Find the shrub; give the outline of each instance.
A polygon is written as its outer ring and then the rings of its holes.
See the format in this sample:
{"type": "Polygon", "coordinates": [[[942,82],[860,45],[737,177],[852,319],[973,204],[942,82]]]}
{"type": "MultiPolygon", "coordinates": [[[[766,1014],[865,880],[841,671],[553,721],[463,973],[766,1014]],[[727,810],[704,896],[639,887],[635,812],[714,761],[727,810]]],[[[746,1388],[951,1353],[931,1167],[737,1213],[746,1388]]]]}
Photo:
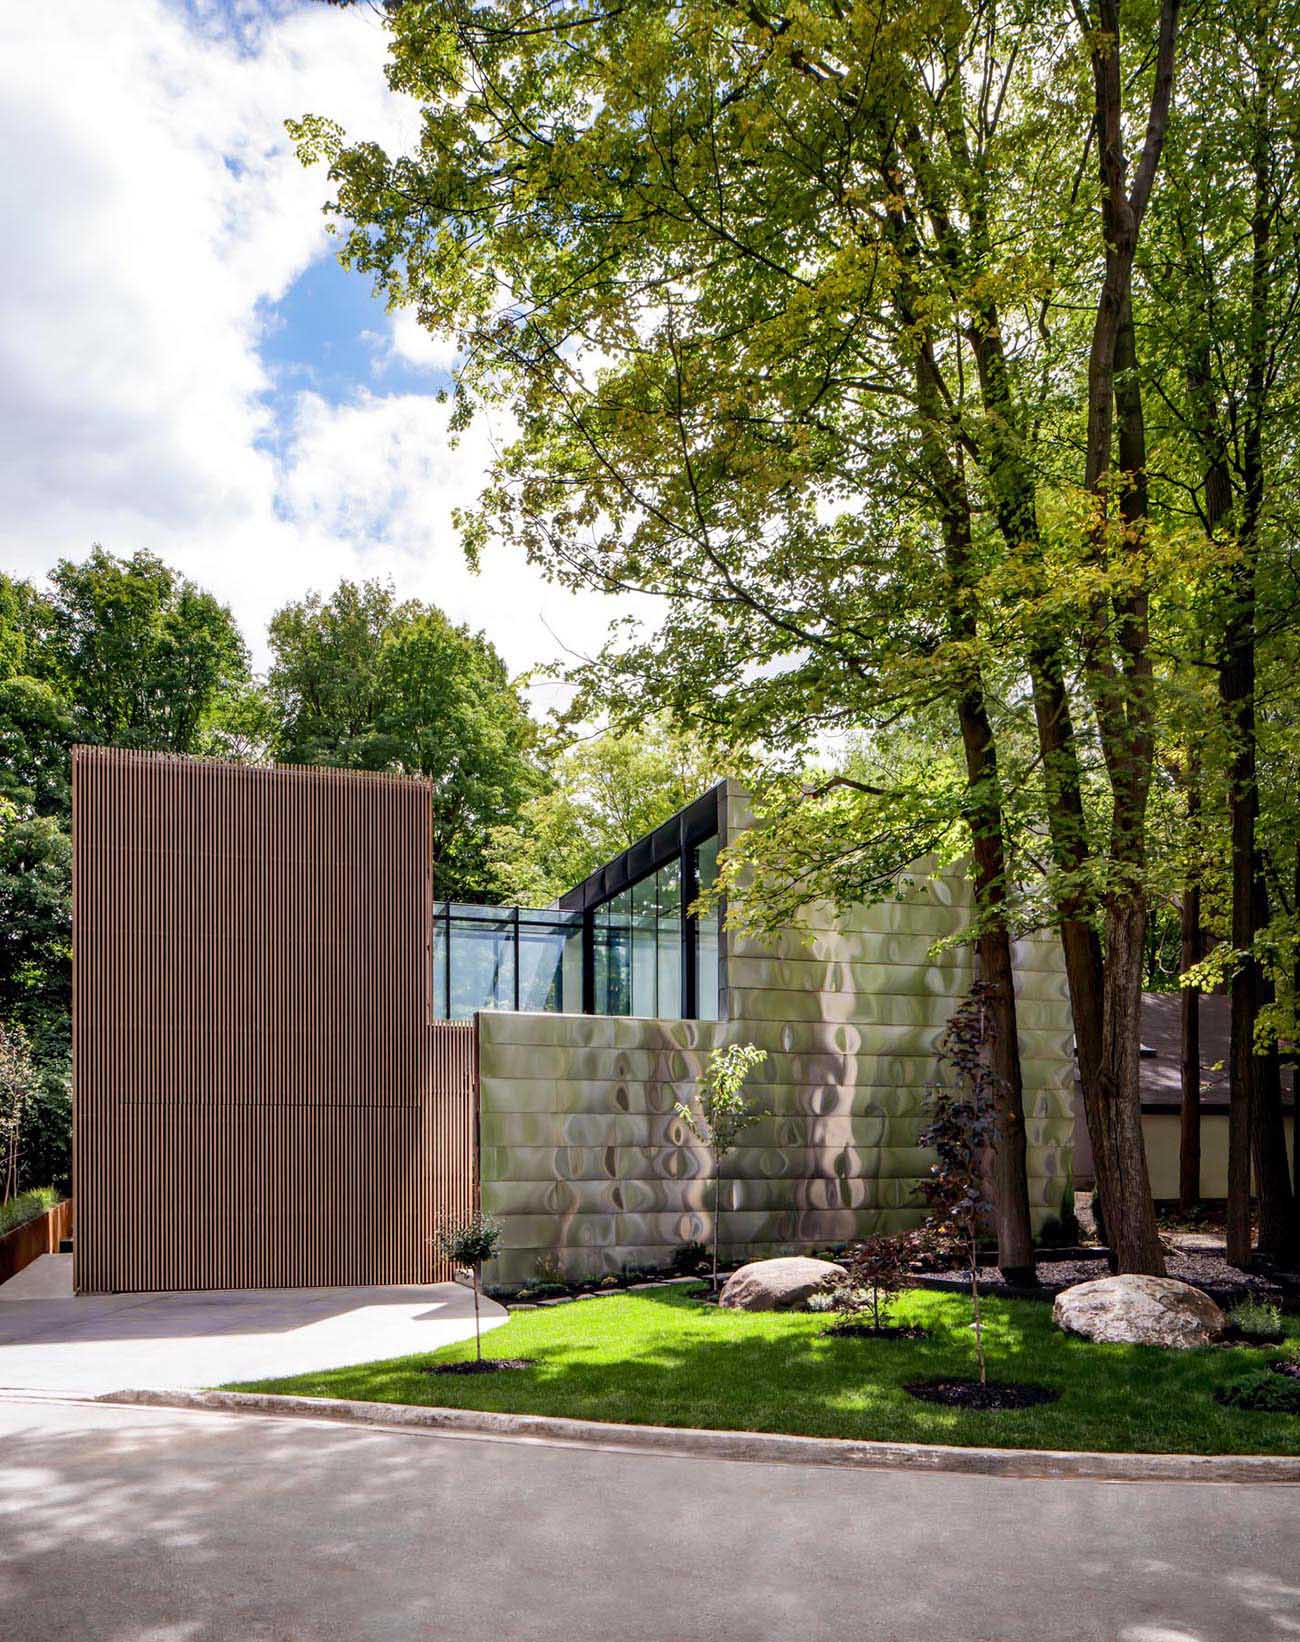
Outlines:
{"type": "Polygon", "coordinates": [[[1266,1369],[1260,1369],[1243,1379],[1216,1391],[1216,1400],[1225,1406],[1252,1411],[1300,1414],[1300,1380],[1266,1369]]]}
{"type": "Polygon", "coordinates": [[[1300,1338],[1292,1338],[1287,1340],[1282,1344],[1278,1359],[1279,1363],[1292,1370],[1300,1372],[1300,1338]]]}
{"type": "Polygon", "coordinates": [[[545,1285],[558,1285],[565,1286],[564,1274],[558,1254],[551,1250],[538,1256],[535,1262],[534,1269],[538,1283],[545,1285]]]}
{"type": "Polygon", "coordinates": [[[1228,1323],[1241,1335],[1254,1342],[1273,1343],[1281,1341],[1285,1335],[1281,1311],[1277,1305],[1248,1298],[1237,1303],[1227,1313],[1228,1323]]]}
{"type": "Polygon", "coordinates": [[[676,1275],[684,1275],[693,1274],[702,1263],[708,1260],[709,1254],[705,1246],[697,1241],[689,1241],[674,1250],[670,1262],[670,1270],[676,1275]]]}
{"type": "Polygon", "coordinates": [[[908,1282],[918,1240],[914,1233],[894,1236],[872,1235],[852,1249],[848,1257],[848,1279],[834,1294],[836,1310],[848,1314],[870,1309],[874,1328],[881,1328],[897,1295],[908,1282]]]}
{"type": "Polygon", "coordinates": [[[26,1191],[0,1205],[0,1236],[37,1218],[55,1206],[60,1200],[60,1194],[52,1187],[41,1187],[26,1191]]]}
{"type": "Polygon", "coordinates": [[[815,1291],[809,1295],[805,1302],[805,1310],[810,1313],[823,1314],[837,1310],[838,1291],[833,1289],[824,1289],[815,1291]]]}
{"type": "Polygon", "coordinates": [[[435,1240],[440,1252],[455,1267],[468,1268],[472,1277],[475,1319],[476,1360],[482,1362],[479,1293],[482,1263],[492,1257],[502,1234],[500,1226],[488,1217],[477,1213],[463,1221],[451,1222],[437,1231],[435,1240]]]}

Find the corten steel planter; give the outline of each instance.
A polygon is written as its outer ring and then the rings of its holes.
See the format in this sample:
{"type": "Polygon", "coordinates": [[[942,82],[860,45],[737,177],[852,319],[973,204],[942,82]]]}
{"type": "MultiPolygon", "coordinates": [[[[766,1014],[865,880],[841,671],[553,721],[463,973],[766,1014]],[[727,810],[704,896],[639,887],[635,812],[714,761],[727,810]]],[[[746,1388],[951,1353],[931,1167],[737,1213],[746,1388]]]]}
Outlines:
{"type": "Polygon", "coordinates": [[[0,1283],[7,1281],[43,1254],[59,1252],[61,1240],[72,1236],[73,1217],[73,1200],[64,1200],[46,1212],[0,1237],[0,1283]]]}

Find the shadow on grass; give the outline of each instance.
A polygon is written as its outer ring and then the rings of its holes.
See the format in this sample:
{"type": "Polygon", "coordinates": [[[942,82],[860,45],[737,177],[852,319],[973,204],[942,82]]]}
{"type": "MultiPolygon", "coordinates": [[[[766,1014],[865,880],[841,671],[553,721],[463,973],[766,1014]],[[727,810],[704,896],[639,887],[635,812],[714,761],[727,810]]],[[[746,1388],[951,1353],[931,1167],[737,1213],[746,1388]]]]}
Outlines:
{"type": "Polygon", "coordinates": [[[1033,1409],[986,1411],[953,1409],[920,1402],[904,1389],[908,1381],[976,1376],[970,1306],[951,1296],[913,1290],[901,1300],[897,1315],[928,1330],[921,1339],[835,1338],[820,1315],[722,1312],[678,1287],[514,1315],[492,1338],[492,1353],[533,1358],[537,1366],[506,1376],[429,1375],[429,1365],[473,1356],[472,1341],[438,1353],[264,1383],[255,1389],[299,1394],[635,1423],[953,1444],[1171,1452],[1300,1453],[1300,1418],[1222,1408],[1213,1391],[1267,1361],[1266,1352],[1214,1350],[1175,1352],[1152,1348],[1093,1345],[1056,1331],[1047,1312],[1034,1302],[987,1302],[985,1344],[990,1378],[1044,1386],[1060,1393],[1058,1403],[1033,1409]]]}

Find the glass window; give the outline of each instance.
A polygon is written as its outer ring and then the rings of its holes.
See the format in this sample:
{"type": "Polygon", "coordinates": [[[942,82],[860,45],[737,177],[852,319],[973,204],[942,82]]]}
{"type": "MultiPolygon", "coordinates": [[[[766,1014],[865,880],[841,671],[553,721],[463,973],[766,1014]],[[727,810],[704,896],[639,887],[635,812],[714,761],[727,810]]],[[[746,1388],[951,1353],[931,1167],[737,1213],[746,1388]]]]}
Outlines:
{"type": "MultiPolygon", "coordinates": [[[[579,1013],[584,1009],[584,915],[577,911],[491,907],[442,902],[435,907],[432,940],[434,1017],[464,1019],[486,1009],[579,1013]]],[[[589,979],[594,1014],[676,1019],[682,1015],[687,922],[680,860],[675,857],[586,915],[590,919],[592,972],[589,979]]],[[[699,919],[694,934],[696,1015],[704,1019],[719,1018],[719,916],[715,909],[699,919]]],[[[717,839],[709,839],[696,848],[692,865],[701,892],[712,886],[717,874],[717,839]]]]}
{"type": "Polygon", "coordinates": [[[657,1015],[662,1018],[679,1019],[682,1013],[682,935],[681,876],[680,863],[675,860],[660,868],[655,877],[658,895],[657,980],[657,1015]]]}
{"type": "Polygon", "coordinates": [[[656,998],[656,932],[657,916],[655,879],[652,875],[631,887],[631,938],[632,992],[631,1013],[637,1016],[654,1017],[658,1012],[656,998]]]}
{"type": "Polygon", "coordinates": [[[624,891],[596,910],[593,937],[595,967],[594,1012],[605,1015],[628,1015],[632,1013],[632,899],[629,891],[624,891]]]}
{"type": "MultiPolygon", "coordinates": [[[[718,1020],[720,1008],[720,911],[716,905],[698,916],[696,940],[697,983],[696,987],[697,1019],[718,1020]]],[[[717,878],[718,839],[714,837],[703,842],[697,848],[695,861],[697,885],[701,893],[711,887],[717,878]]]]}
{"type": "Polygon", "coordinates": [[[465,1019],[482,1009],[513,1009],[515,1005],[515,935],[513,915],[491,908],[491,916],[483,916],[489,909],[473,909],[473,916],[465,918],[453,913],[450,924],[450,977],[449,1018],[465,1019]]]}
{"type": "Polygon", "coordinates": [[[448,1019],[448,923],[445,913],[440,912],[435,915],[433,937],[433,1012],[436,1019],[448,1019]]]}
{"type": "Polygon", "coordinates": [[[581,1012],[581,924],[573,918],[559,919],[554,914],[519,909],[518,1008],[523,1011],[581,1012]],[[577,947],[577,973],[574,977],[573,949],[577,947]]]}

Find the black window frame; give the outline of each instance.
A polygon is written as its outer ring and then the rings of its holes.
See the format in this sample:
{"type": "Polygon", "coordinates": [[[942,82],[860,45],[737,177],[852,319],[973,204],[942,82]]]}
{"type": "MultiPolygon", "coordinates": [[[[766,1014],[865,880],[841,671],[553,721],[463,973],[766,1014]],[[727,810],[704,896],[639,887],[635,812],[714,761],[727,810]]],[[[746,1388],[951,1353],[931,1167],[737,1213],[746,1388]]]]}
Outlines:
{"type": "Polygon", "coordinates": [[[676,859],[679,864],[682,889],[681,976],[680,1019],[697,1019],[698,1003],[698,917],[687,912],[699,893],[694,853],[700,844],[713,837],[725,839],[725,782],[720,783],[558,898],[558,909],[583,914],[583,1014],[595,1014],[594,916],[598,908],[676,859]]]}
{"type": "MultiPolygon", "coordinates": [[[[523,918],[543,926],[547,913],[553,914],[557,932],[576,915],[580,916],[581,958],[581,1013],[595,1016],[595,918],[601,907],[672,862],[678,862],[681,888],[680,1019],[698,1019],[698,917],[688,912],[699,893],[696,852],[700,845],[716,837],[721,845],[725,838],[725,781],[716,786],[559,897],[553,908],[537,909],[475,905],[473,915],[452,910],[461,903],[438,901],[433,907],[433,932],[443,937],[440,986],[447,1014],[431,1018],[451,1019],[453,927],[476,922],[510,924],[513,947],[513,1011],[520,1010],[520,926],[523,918]]],[[[719,975],[719,1000],[724,992],[719,975]]]]}

